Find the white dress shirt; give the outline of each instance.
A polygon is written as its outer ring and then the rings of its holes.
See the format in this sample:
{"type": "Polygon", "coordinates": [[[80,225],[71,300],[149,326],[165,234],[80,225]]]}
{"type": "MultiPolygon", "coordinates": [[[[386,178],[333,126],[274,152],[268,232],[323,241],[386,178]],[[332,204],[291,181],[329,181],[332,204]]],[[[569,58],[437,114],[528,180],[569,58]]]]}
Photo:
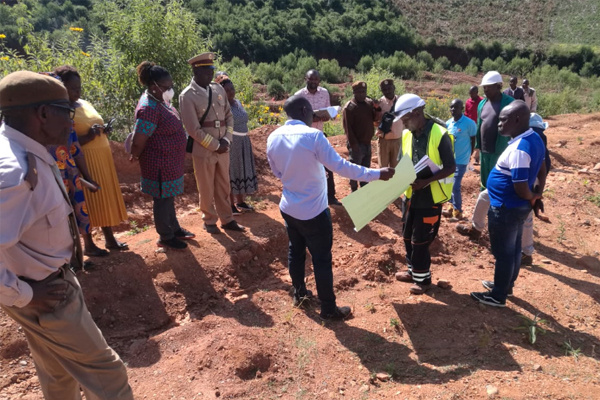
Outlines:
{"type": "Polygon", "coordinates": [[[323,165],[333,172],[350,179],[367,182],[373,181],[380,178],[380,170],[367,168],[351,163],[341,157],[335,150],[321,131],[310,127],[298,120],[288,120],[284,125],[270,134],[267,143],[267,157],[274,175],[282,181],[283,189],[280,204],[281,211],[299,220],[308,220],[317,216],[328,207],[326,177],[323,165]]]}

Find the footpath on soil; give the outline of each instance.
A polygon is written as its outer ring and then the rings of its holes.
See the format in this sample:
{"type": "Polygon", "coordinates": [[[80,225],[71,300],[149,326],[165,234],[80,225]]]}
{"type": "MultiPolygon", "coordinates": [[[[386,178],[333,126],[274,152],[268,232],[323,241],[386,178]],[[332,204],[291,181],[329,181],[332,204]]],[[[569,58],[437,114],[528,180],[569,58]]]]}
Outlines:
{"type": "MultiPolygon", "coordinates": [[[[438,240],[432,245],[434,283],[439,284],[424,296],[410,296],[407,285],[393,280],[394,272],[405,267],[400,212],[395,203],[357,234],[344,208],[333,208],[334,242],[333,253],[335,283],[339,304],[353,306],[354,317],[344,323],[321,323],[317,310],[302,311],[292,307],[287,262],[287,238],[278,208],[281,185],[271,174],[265,154],[267,136],[275,127],[263,127],[251,132],[261,189],[252,199],[256,211],[237,218],[249,231],[211,236],[204,232],[197,208],[198,197],[190,162],[185,180],[186,193],[176,200],[181,224],[198,235],[186,251],[157,251],[150,199],[139,193],[139,167],[129,163],[120,143],[112,144],[131,223],[120,226],[120,237],[129,243],[130,251],[93,259],[96,269],[78,275],[91,313],[108,341],[126,361],[136,399],[479,399],[491,397],[506,399],[600,399],[600,264],[599,257],[600,241],[600,114],[550,117],[547,133],[553,166],[545,195],[546,213],[552,223],[535,222],[536,253],[533,267],[523,268],[512,299],[506,309],[485,308],[470,300],[468,292],[481,289],[480,280],[493,278],[493,262],[486,234],[477,244],[457,234],[452,223],[443,220],[438,240]],[[514,329],[528,324],[525,318],[545,320],[533,346],[524,331],[514,329]]],[[[42,400],[39,384],[23,333],[14,322],[0,312],[0,399],[42,400]]],[[[479,189],[478,171],[468,173],[462,184],[466,215],[470,215],[479,189]]],[[[340,199],[349,193],[348,180],[335,176],[340,199]]],[[[330,139],[342,157],[347,155],[343,136],[330,139]]],[[[309,288],[315,290],[312,272],[308,277],[309,288]]]]}

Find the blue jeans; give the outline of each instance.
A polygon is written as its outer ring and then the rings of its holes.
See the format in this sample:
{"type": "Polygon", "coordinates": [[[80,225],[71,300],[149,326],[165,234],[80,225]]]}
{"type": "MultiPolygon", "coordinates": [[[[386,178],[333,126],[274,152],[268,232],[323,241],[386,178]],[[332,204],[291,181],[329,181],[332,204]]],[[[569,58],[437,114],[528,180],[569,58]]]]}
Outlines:
{"type": "Polygon", "coordinates": [[[488,212],[488,228],[492,253],[496,259],[495,263],[494,286],[492,292],[492,296],[497,300],[505,302],[509,289],[513,287],[520,271],[521,255],[521,244],[523,228],[524,223],[531,211],[530,205],[516,208],[497,207],[491,206],[488,212]]]}
{"type": "Polygon", "coordinates": [[[330,211],[327,207],[322,213],[309,220],[300,220],[282,212],[289,239],[288,268],[294,289],[295,297],[301,297],[306,295],[305,273],[306,247],[310,251],[312,258],[316,285],[319,298],[321,302],[321,312],[326,313],[334,312],[336,308],[336,300],[333,286],[332,255],[333,231],[330,211]]]}
{"type": "Polygon", "coordinates": [[[455,179],[452,191],[451,203],[455,209],[462,212],[462,206],[461,185],[463,177],[466,173],[467,165],[461,165],[457,164],[456,167],[454,178],[455,179]]]}

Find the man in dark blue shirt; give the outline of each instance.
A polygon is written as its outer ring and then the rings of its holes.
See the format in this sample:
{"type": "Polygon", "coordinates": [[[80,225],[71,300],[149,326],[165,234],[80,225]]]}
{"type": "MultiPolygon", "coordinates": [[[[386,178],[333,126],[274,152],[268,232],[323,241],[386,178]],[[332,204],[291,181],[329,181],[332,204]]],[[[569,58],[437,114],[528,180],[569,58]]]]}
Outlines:
{"type": "Polygon", "coordinates": [[[545,148],[543,141],[529,126],[529,109],[523,101],[517,100],[504,108],[500,113],[498,128],[499,134],[513,138],[500,156],[494,168],[490,173],[487,183],[491,206],[488,212],[488,227],[492,252],[496,260],[494,280],[481,282],[488,292],[474,292],[470,295],[481,303],[498,307],[505,307],[506,297],[512,295],[514,283],[518,276],[521,262],[521,245],[523,225],[536,201],[541,198],[546,179],[545,148]],[[536,178],[540,181],[534,193],[533,189],[536,178]]]}

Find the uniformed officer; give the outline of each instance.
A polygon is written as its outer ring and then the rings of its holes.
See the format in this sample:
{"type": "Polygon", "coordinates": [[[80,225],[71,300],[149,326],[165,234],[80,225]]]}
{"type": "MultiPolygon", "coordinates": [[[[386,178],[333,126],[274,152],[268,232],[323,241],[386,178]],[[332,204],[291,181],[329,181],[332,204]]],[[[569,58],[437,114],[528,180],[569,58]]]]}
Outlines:
{"type": "Polygon", "coordinates": [[[88,399],[133,399],[124,364],[119,357],[107,344],[86,307],[79,282],[69,268],[69,264],[81,266],[82,262],[79,235],[72,209],[57,166],[45,146],[66,143],[71,129],[74,112],[70,105],[67,91],[61,82],[51,77],[27,71],[20,71],[8,75],[0,81],[0,110],[4,120],[0,127],[0,213],[2,220],[0,235],[0,307],[23,328],[34,360],[43,394],[46,400],[80,399],[80,386],[88,399]]]}
{"type": "Polygon", "coordinates": [[[204,227],[206,231],[212,234],[221,233],[216,224],[220,218],[222,228],[235,231],[242,231],[246,229],[234,220],[230,203],[230,189],[229,168],[230,160],[228,152],[232,140],[233,126],[233,118],[227,96],[221,85],[212,82],[214,75],[214,54],[207,51],[187,61],[193,68],[193,78],[190,84],[180,94],[179,101],[182,120],[188,135],[194,139],[192,154],[195,175],[200,197],[200,208],[203,214],[204,227]]]}

